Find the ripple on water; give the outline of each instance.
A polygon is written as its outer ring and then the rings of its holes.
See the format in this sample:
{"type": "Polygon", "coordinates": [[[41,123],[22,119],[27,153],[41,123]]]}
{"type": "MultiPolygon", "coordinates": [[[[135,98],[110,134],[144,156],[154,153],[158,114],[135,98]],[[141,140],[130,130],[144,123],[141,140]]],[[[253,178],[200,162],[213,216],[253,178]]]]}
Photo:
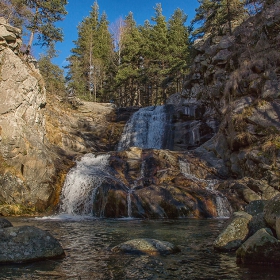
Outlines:
{"type": "Polygon", "coordinates": [[[224,220],[197,220],[191,219],[187,220],[130,220],[74,219],[56,216],[45,218],[30,219],[22,218],[10,218],[11,222],[15,225],[27,224],[37,226],[50,232],[59,239],[66,252],[66,257],[61,260],[51,260],[29,264],[1,266],[0,279],[75,279],[80,276],[82,280],[89,279],[188,279],[277,279],[280,274],[280,268],[252,266],[236,266],[234,253],[216,253],[212,247],[212,242],[219,233],[225,222],[224,220]],[[157,256],[120,255],[109,251],[113,246],[134,238],[152,238],[171,242],[180,247],[181,252],[175,255],[157,256]]]}

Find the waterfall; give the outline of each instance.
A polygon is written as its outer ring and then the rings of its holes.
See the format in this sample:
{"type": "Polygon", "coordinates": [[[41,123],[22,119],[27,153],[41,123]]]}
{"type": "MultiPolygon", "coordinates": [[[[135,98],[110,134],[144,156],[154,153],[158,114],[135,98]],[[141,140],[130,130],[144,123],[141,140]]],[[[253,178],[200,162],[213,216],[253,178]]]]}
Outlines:
{"type": "Polygon", "coordinates": [[[93,204],[98,187],[101,185],[105,177],[108,177],[108,161],[109,155],[100,155],[96,156],[93,154],[87,154],[80,159],[75,166],[68,172],[61,195],[61,201],[62,203],[60,209],[62,213],[72,214],[87,215],[93,215],[93,204]]]}
{"type": "Polygon", "coordinates": [[[153,148],[154,149],[160,149],[164,148],[165,129],[168,122],[168,117],[166,111],[166,106],[152,106],[143,108],[134,113],[126,125],[120,141],[118,145],[118,150],[121,151],[133,146],[145,149],[153,148]]]}
{"type": "Polygon", "coordinates": [[[224,218],[228,218],[231,214],[231,206],[229,202],[225,196],[220,192],[214,189],[215,184],[217,184],[217,180],[207,180],[199,178],[192,174],[190,168],[190,164],[187,162],[181,160],[180,162],[179,160],[179,165],[181,173],[187,178],[195,182],[199,182],[206,183],[206,188],[210,193],[214,194],[215,198],[216,209],[217,213],[217,217],[224,218]]]}

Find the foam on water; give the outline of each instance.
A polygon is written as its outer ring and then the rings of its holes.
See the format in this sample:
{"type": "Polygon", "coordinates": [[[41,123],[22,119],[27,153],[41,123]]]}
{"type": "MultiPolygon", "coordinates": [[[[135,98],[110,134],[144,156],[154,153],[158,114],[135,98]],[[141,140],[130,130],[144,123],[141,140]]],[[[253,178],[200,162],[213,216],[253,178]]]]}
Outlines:
{"type": "Polygon", "coordinates": [[[81,160],[77,162],[76,166],[71,169],[68,173],[65,181],[61,196],[61,203],[60,212],[65,214],[76,215],[94,215],[93,210],[93,204],[95,197],[96,192],[98,188],[102,183],[104,179],[108,176],[108,162],[109,154],[102,155],[87,154],[81,158],[81,160]]]}

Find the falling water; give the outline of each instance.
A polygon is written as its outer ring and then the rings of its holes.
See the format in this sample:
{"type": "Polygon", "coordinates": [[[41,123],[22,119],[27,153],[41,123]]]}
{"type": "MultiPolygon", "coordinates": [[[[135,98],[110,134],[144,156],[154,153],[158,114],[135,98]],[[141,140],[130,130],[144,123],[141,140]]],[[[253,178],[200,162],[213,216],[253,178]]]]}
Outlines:
{"type": "Polygon", "coordinates": [[[133,146],[138,147],[145,149],[153,148],[154,149],[162,149],[164,145],[165,128],[168,121],[168,117],[166,111],[166,106],[151,106],[149,107],[141,108],[140,110],[133,114],[129,121],[127,123],[118,146],[118,150],[121,151],[133,146]]]}
{"type": "Polygon", "coordinates": [[[179,163],[181,173],[187,178],[193,181],[198,182],[206,183],[207,184],[206,189],[211,193],[215,195],[215,200],[217,215],[217,217],[223,218],[227,218],[230,216],[231,212],[231,207],[229,202],[225,196],[221,193],[218,191],[214,189],[215,184],[217,184],[218,180],[207,180],[199,178],[192,174],[190,168],[190,164],[187,162],[181,160],[179,163]]]}
{"type": "Polygon", "coordinates": [[[96,193],[97,189],[102,183],[105,177],[108,176],[108,161],[109,155],[100,155],[96,156],[93,154],[87,154],[80,159],[75,166],[68,172],[61,195],[61,212],[69,214],[90,215],[94,215],[92,208],[96,193]]]}

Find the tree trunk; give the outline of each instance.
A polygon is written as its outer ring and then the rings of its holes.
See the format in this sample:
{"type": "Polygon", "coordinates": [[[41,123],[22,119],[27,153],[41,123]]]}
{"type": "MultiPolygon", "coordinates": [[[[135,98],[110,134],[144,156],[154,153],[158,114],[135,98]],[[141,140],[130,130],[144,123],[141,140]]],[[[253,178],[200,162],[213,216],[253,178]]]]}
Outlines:
{"type": "Polygon", "coordinates": [[[34,39],[34,31],[31,31],[30,37],[29,40],[26,51],[27,55],[28,54],[30,53],[32,44],[34,39]]]}

